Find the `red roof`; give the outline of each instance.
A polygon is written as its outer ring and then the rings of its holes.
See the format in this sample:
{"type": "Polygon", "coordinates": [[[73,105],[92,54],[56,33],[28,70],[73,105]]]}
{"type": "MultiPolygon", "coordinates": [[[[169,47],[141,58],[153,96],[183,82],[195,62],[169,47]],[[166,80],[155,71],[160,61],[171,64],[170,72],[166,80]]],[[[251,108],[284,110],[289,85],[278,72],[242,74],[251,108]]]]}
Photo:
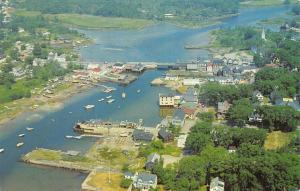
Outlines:
{"type": "Polygon", "coordinates": [[[100,67],[96,67],[98,68],[93,68],[92,70],[93,72],[97,72],[97,73],[101,71],[100,67]]]}
{"type": "Polygon", "coordinates": [[[195,113],[195,109],[185,108],[182,109],[185,114],[191,115],[195,113]]]}

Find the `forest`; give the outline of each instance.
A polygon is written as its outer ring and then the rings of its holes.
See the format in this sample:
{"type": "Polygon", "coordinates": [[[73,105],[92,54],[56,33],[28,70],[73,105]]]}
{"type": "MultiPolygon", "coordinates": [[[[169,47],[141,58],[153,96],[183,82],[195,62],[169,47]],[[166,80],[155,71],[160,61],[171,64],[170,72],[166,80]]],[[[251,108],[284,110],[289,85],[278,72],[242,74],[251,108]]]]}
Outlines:
{"type": "Polygon", "coordinates": [[[178,17],[190,20],[201,20],[213,17],[220,17],[225,15],[238,13],[239,5],[239,0],[191,0],[187,1],[177,0],[167,0],[163,1],[159,0],[143,0],[139,1],[109,0],[111,1],[103,0],[65,0],[62,4],[61,0],[28,0],[22,1],[18,0],[14,0],[15,7],[24,8],[30,11],[40,11],[45,14],[73,13],[95,15],[99,16],[114,17],[139,18],[159,20],[165,20],[165,14],[172,14],[178,17]]]}

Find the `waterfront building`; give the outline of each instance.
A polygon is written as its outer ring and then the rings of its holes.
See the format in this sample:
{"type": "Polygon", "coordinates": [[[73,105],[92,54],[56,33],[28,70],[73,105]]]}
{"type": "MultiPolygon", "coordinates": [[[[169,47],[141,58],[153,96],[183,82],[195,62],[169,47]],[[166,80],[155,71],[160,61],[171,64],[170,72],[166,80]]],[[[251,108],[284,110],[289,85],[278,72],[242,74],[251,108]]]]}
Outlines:
{"type": "Polygon", "coordinates": [[[152,141],[154,137],[153,134],[150,133],[140,129],[134,129],[132,136],[133,136],[133,140],[136,141],[143,141],[150,142],[152,141]]]}
{"type": "Polygon", "coordinates": [[[170,94],[168,95],[163,94],[159,94],[159,106],[164,107],[174,107],[175,105],[175,96],[170,94]]]}

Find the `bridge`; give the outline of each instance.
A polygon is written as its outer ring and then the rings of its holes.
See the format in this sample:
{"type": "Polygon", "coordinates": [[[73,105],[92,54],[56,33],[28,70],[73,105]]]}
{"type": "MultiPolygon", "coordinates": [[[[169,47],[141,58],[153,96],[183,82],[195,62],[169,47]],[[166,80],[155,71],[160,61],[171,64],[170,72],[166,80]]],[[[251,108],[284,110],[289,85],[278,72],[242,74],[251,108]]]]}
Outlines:
{"type": "Polygon", "coordinates": [[[113,65],[117,63],[132,65],[141,64],[147,66],[155,66],[155,68],[160,69],[176,69],[185,68],[188,63],[180,63],[162,62],[149,62],[145,61],[137,62],[109,62],[101,61],[103,62],[91,61],[83,61],[79,62],[81,65],[86,66],[91,64],[94,65],[105,65],[103,64],[113,65]]]}

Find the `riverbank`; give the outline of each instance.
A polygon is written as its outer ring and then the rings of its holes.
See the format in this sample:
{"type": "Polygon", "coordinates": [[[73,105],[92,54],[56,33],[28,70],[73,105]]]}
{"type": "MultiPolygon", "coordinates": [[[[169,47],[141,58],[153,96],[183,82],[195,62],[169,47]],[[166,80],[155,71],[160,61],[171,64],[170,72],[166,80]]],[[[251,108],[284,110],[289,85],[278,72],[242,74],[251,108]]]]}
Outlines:
{"type": "Polygon", "coordinates": [[[60,109],[64,106],[64,101],[73,96],[84,91],[94,87],[91,85],[82,86],[77,84],[73,84],[72,82],[69,82],[58,88],[57,89],[54,94],[50,97],[46,97],[42,95],[36,95],[30,98],[24,98],[0,105],[2,109],[0,111],[0,127],[3,126],[10,121],[20,116],[26,112],[33,112],[38,113],[47,111],[51,111],[53,112],[60,109]]]}

